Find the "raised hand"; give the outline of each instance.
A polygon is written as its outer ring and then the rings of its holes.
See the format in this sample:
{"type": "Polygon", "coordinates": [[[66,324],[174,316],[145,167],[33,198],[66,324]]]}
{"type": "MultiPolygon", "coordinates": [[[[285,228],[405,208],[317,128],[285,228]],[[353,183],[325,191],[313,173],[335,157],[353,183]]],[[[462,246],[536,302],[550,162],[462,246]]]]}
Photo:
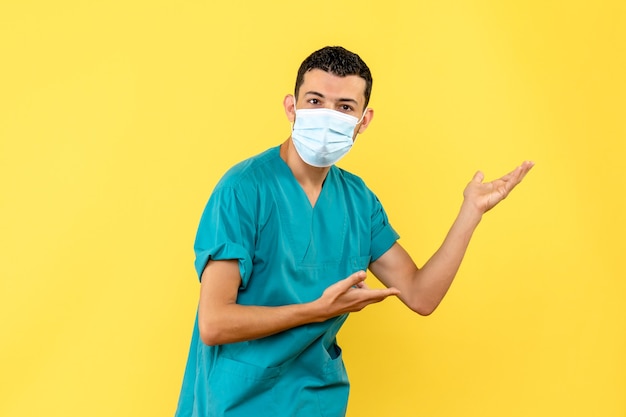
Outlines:
{"type": "Polygon", "coordinates": [[[470,182],[466,187],[463,194],[466,203],[469,203],[478,210],[481,214],[486,212],[495,206],[501,201],[506,198],[513,189],[519,184],[530,169],[534,166],[534,162],[526,161],[514,170],[500,178],[484,184],[484,174],[479,170],[470,182]]]}

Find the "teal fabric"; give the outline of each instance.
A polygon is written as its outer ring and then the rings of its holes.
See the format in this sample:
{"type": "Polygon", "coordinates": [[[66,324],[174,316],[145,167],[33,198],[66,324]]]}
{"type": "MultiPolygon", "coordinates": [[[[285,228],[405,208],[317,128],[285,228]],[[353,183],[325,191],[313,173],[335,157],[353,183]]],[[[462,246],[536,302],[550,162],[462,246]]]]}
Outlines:
{"type": "MultiPolygon", "coordinates": [[[[237,302],[244,305],[275,306],[308,302],[317,299],[327,287],[359,270],[363,270],[391,247],[399,237],[390,225],[380,202],[358,177],[332,166],[314,208],[280,155],[277,147],[238,164],[226,173],[214,190],[202,216],[195,243],[196,269],[200,277],[208,260],[238,259],[242,279],[237,302]]],[[[319,323],[308,324],[271,336],[255,340],[211,347],[203,344],[199,337],[197,319],[194,326],[191,345],[176,417],[219,416],[223,417],[306,416],[338,417],[345,415],[349,385],[336,336],[347,314],[319,323]]]]}

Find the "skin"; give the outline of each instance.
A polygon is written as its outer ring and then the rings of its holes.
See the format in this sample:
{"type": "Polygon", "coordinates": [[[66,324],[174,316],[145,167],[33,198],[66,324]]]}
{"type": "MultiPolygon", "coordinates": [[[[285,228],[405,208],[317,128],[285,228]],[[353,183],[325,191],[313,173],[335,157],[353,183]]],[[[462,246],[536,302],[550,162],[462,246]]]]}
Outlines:
{"type": "MultiPolygon", "coordinates": [[[[369,289],[365,283],[366,271],[359,271],[327,288],[320,297],[313,302],[275,307],[237,305],[237,294],[241,281],[237,260],[209,261],[202,275],[199,308],[199,327],[201,339],[209,346],[250,340],[267,336],[304,324],[324,321],[341,314],[360,311],[369,305],[380,302],[390,296],[397,296],[410,309],[421,315],[429,315],[436,309],[452,283],[467,249],[472,235],[485,213],[502,201],[524,177],[534,164],[527,161],[499,179],[485,183],[482,172],[477,172],[464,190],[464,198],[457,216],[441,246],[422,268],[418,268],[404,248],[397,242],[383,255],[369,265],[369,270],[388,288],[382,289],[369,289]]],[[[340,77],[315,68],[306,73],[297,100],[292,94],[285,97],[283,104],[287,119],[292,123],[295,119],[295,108],[328,108],[347,113],[362,119],[355,129],[353,140],[367,129],[374,116],[373,109],[364,109],[364,98],[365,81],[356,75],[340,77]]],[[[307,195],[313,207],[316,202],[329,169],[309,166],[300,158],[289,137],[281,146],[280,153],[307,195]]]]}

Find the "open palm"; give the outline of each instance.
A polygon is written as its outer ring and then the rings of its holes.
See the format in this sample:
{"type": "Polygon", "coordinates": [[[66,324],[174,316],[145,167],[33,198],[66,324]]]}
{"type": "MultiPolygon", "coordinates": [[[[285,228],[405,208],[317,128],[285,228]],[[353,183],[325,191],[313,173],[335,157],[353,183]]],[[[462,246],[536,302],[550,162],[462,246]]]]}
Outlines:
{"type": "Polygon", "coordinates": [[[530,169],[534,166],[534,162],[526,161],[514,170],[500,178],[492,181],[484,183],[484,174],[480,171],[477,172],[464,190],[464,197],[466,201],[473,204],[481,213],[485,213],[507,197],[512,190],[519,184],[530,169]]]}

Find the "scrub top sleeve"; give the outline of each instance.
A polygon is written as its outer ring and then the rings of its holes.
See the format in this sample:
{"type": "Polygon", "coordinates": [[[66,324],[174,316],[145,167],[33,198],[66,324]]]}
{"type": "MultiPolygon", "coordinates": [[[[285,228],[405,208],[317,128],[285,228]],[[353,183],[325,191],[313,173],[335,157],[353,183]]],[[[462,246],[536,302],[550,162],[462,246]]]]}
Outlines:
{"type": "Polygon", "coordinates": [[[399,238],[398,234],[389,223],[386,213],[378,198],[374,196],[374,200],[371,218],[371,223],[372,227],[371,232],[371,262],[373,262],[385,253],[399,238]]]}
{"type": "Polygon", "coordinates": [[[241,279],[241,287],[246,288],[252,269],[252,255],[254,250],[255,230],[252,213],[255,209],[244,203],[248,200],[237,194],[237,190],[230,187],[223,187],[215,189],[203,213],[198,229],[194,246],[195,256],[195,269],[200,279],[208,260],[238,260],[241,279]]]}

